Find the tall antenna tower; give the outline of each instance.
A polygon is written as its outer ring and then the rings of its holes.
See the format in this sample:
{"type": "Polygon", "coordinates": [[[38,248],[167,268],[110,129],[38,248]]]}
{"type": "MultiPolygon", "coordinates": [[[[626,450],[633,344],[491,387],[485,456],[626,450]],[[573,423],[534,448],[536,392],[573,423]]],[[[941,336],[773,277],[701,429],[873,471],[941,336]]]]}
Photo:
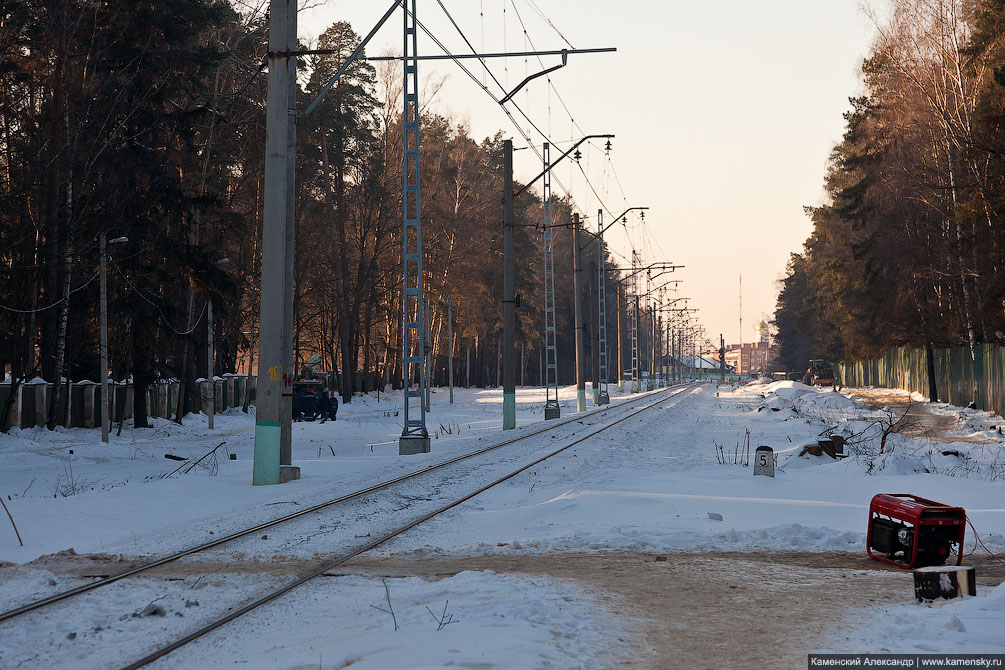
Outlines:
{"type": "Polygon", "coordinates": [[[743,320],[742,315],[742,272],[739,276],[739,340],[738,344],[742,346],[743,342],[742,331],[742,324],[743,320]]]}

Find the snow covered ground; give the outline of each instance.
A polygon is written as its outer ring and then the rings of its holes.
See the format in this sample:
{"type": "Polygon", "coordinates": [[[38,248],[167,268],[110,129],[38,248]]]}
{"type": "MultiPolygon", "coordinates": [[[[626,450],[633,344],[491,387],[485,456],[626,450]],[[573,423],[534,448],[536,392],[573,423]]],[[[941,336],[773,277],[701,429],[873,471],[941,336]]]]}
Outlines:
{"type": "MultiPolygon", "coordinates": [[[[662,405],[620,424],[392,541],[375,555],[481,556],[617,550],[631,552],[784,550],[864,552],[868,503],[877,492],[909,492],[965,508],[986,545],[997,553],[1005,549],[1005,449],[999,429],[1005,421],[991,414],[926,403],[898,391],[812,389],[794,381],[719,388],[712,384],[689,388],[662,405]],[[825,432],[844,435],[852,456],[842,460],[799,454],[825,432]],[[753,450],[770,445],[777,455],[776,478],[752,476],[753,450]],[[908,405],[913,413],[880,449],[884,422],[897,422],[908,405]]],[[[9,524],[0,516],[0,560],[20,565],[62,550],[129,556],[159,556],[502,440],[500,390],[458,390],[452,406],[445,389],[434,392],[429,423],[434,437],[431,455],[398,457],[396,439],[400,432],[398,395],[359,398],[341,407],[338,422],[295,424],[294,459],[304,479],[278,487],[250,487],[253,417],[236,410],[216,418],[216,430],[207,431],[204,416],[189,417],[183,426],[159,420],[152,429],[131,429],[128,422],[108,446],[100,444],[97,431],[33,429],[0,436],[0,490],[26,545],[20,547],[9,524]],[[165,453],[195,460],[221,444],[215,454],[185,473],[165,453]]],[[[572,582],[480,572],[462,572],[437,581],[397,577],[386,581],[400,630],[394,632],[383,581],[346,574],[306,585],[265,613],[254,613],[201,656],[199,644],[166,659],[165,667],[214,667],[238,658],[250,667],[464,667],[591,667],[626,653],[633,627],[572,582]],[[261,632],[283,620],[295,622],[281,645],[261,632]],[[436,630],[445,602],[455,621],[436,630]]],[[[111,667],[134,658],[149,635],[185,632],[213,614],[290,578],[278,568],[199,581],[194,575],[175,582],[141,579],[143,595],[129,599],[116,585],[25,623],[0,624],[0,666],[48,667],[75,659],[81,667],[111,667]],[[162,592],[165,612],[136,616],[162,592]],[[184,606],[201,590],[198,606],[184,606]]],[[[908,577],[902,605],[848,622],[824,648],[836,651],[956,651],[960,642],[977,645],[973,650],[1005,652],[1005,640],[995,633],[1005,615],[1005,591],[985,589],[974,599],[933,608],[914,605],[908,577]]],[[[353,509],[357,517],[388,523],[456,491],[474,490],[472,483],[536,450],[542,453],[589,430],[575,421],[560,432],[562,439],[534,438],[524,452],[493,452],[492,463],[443,481],[421,501],[415,489],[388,510],[373,504],[353,509]]],[[[77,576],[55,575],[34,564],[0,570],[0,610],[83,582],[77,576]]],[[[344,546],[319,535],[273,549],[223,548],[215,560],[293,562],[344,546]]],[[[519,389],[517,434],[537,429],[543,420],[543,390],[519,389]]],[[[563,419],[574,415],[575,388],[562,389],[563,419]]],[[[341,519],[352,541],[349,511],[341,519]]],[[[614,404],[626,399],[612,388],[614,404]]]]}

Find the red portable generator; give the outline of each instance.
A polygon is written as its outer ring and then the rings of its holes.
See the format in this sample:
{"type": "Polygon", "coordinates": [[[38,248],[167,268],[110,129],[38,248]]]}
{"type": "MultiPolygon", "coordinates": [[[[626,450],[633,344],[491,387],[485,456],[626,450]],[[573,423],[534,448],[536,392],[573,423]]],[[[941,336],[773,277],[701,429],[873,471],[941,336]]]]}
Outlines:
{"type": "Polygon", "coordinates": [[[967,512],[963,508],[949,506],[909,494],[878,494],[871,500],[867,538],[867,548],[870,558],[906,569],[944,564],[954,551],[957,557],[956,565],[961,565],[967,512]]]}

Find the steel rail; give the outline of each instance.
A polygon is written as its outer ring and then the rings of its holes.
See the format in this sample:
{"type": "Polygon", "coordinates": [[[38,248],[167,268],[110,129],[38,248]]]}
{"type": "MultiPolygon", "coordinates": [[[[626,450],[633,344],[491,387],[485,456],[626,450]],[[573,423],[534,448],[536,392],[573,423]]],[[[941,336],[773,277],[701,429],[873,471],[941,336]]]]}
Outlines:
{"type": "Polygon", "coordinates": [[[690,384],[669,395],[609,423],[513,471],[442,507],[421,516],[405,525],[314,570],[270,593],[229,613],[223,617],[175,641],[124,667],[123,670],[137,670],[202,637],[236,619],[272,601],[354,558],[371,550],[439,515],[547,460],[622,422],[663,403],[685,391],[690,384]]]}
{"type": "Polygon", "coordinates": [[[24,605],[0,614],[0,623],[41,608],[96,589],[209,549],[323,509],[394,485],[453,464],[569,424],[613,409],[620,408],[648,397],[653,394],[648,394],[572,417],[558,423],[458,456],[410,473],[385,481],[258,525],[175,553],[130,569],[24,605]]]}

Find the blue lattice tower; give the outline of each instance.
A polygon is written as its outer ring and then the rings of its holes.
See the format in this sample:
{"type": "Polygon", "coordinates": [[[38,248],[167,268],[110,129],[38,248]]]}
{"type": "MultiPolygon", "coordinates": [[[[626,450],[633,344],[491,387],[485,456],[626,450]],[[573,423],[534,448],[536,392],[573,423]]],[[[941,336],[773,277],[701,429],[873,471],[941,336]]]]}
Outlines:
{"type": "Polygon", "coordinates": [[[606,248],[603,238],[603,210],[598,210],[598,245],[597,254],[598,276],[598,350],[597,354],[599,363],[599,393],[597,399],[597,405],[609,404],[607,346],[606,323],[606,280],[605,257],[606,248]]]}
{"type": "Polygon", "coordinates": [[[639,376],[638,337],[639,315],[639,307],[637,257],[636,253],[633,249],[632,262],[631,291],[629,296],[630,306],[631,350],[632,389],[633,394],[639,392],[641,388],[639,376]]]}
{"type": "Polygon", "coordinates": [[[545,371],[546,393],[545,419],[559,418],[560,412],[558,397],[557,345],[554,277],[551,184],[550,143],[543,143],[543,164],[544,168],[542,186],[544,242],[545,316],[545,371]]]}
{"type": "Polygon", "coordinates": [[[403,66],[403,144],[403,308],[404,312],[403,359],[404,383],[403,430],[399,444],[399,454],[425,453],[429,451],[429,442],[423,398],[427,381],[423,364],[425,344],[421,224],[419,133],[419,115],[416,34],[416,0],[405,0],[403,66]],[[413,379],[418,381],[416,388],[412,388],[413,379]]]}

